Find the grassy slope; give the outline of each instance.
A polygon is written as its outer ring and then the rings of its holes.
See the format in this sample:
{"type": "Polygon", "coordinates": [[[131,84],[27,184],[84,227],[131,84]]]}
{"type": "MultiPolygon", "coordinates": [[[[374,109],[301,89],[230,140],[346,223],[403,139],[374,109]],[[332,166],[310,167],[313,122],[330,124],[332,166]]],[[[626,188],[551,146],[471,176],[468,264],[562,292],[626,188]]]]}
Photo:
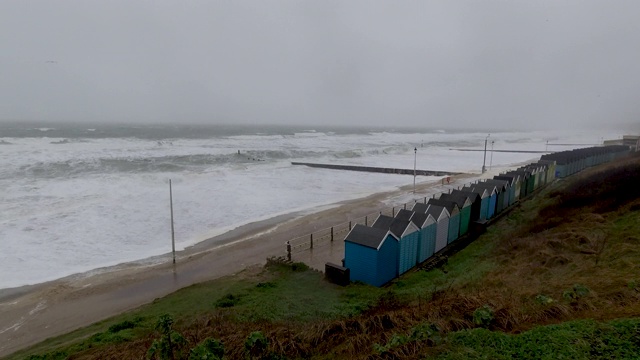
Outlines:
{"type": "Polygon", "coordinates": [[[71,353],[73,359],[142,358],[156,335],[153,326],[159,315],[169,312],[176,320],[176,328],[187,340],[186,351],[209,336],[223,340],[228,358],[244,357],[244,341],[252,331],[262,331],[269,340],[269,352],[290,357],[321,358],[438,357],[448,359],[479,358],[624,358],[640,352],[640,274],[637,269],[640,262],[640,158],[610,166],[589,170],[569,180],[561,181],[520,206],[438,270],[410,272],[382,290],[359,284],[343,288],[323,282],[320,273],[273,263],[262,270],[249,270],[239,275],[187,288],[135,311],[46,342],[12,357],[23,358],[29,354],[48,354],[49,358],[64,358],[71,353]],[[127,329],[108,328],[116,323],[127,329]]]}

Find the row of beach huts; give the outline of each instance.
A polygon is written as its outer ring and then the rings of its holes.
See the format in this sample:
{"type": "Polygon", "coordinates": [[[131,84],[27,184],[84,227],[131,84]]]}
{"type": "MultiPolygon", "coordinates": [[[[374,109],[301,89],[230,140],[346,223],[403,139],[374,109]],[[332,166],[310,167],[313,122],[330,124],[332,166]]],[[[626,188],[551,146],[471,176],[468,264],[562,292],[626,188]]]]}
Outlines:
{"type": "Polygon", "coordinates": [[[478,182],[425,201],[416,203],[411,210],[405,209],[399,211],[393,217],[380,214],[371,226],[356,224],[344,239],[345,251],[342,269],[350,281],[359,281],[375,286],[382,286],[420,264],[468,234],[474,226],[484,227],[490,221],[521,200],[558,178],[566,177],[589,167],[611,161],[629,153],[629,148],[625,146],[607,146],[586,148],[543,155],[539,161],[499,175],[491,179],[478,182]]]}

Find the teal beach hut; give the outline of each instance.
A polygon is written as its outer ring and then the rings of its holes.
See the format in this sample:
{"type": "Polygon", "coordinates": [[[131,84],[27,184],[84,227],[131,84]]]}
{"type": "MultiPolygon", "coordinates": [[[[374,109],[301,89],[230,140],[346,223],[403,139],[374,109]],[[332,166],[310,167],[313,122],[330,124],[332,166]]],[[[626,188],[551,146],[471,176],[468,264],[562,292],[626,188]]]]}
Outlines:
{"type": "Polygon", "coordinates": [[[502,174],[494,177],[494,179],[508,181],[510,184],[509,206],[513,205],[517,201],[519,197],[520,187],[520,179],[519,175],[515,174],[507,175],[509,174],[502,174]]]}
{"type": "Polygon", "coordinates": [[[458,190],[454,189],[450,195],[460,195],[468,197],[471,202],[470,222],[474,222],[480,220],[480,216],[482,201],[480,194],[474,192],[458,190]]]}
{"type": "Polygon", "coordinates": [[[459,193],[445,194],[447,193],[441,195],[440,199],[443,200],[454,201],[458,205],[460,212],[460,223],[459,236],[462,236],[468,233],[469,227],[471,221],[471,217],[472,203],[468,196],[459,193]]]}
{"type": "Polygon", "coordinates": [[[371,285],[380,287],[392,280],[396,277],[398,264],[398,252],[399,248],[398,239],[388,230],[373,228],[358,224],[356,224],[345,238],[345,261],[344,266],[350,269],[350,281],[361,281],[371,285]]]}

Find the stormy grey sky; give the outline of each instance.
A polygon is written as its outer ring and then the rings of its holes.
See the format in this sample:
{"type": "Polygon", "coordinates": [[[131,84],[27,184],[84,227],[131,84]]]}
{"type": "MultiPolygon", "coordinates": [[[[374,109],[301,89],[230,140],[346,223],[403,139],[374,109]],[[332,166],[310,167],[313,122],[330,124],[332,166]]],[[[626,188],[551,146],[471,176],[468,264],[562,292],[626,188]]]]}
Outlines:
{"type": "Polygon", "coordinates": [[[199,123],[261,123],[451,127],[568,128],[637,123],[640,115],[640,1],[571,0],[481,1],[350,1],[338,0],[256,1],[88,0],[4,0],[0,2],[0,120],[152,122],[199,123]]]}

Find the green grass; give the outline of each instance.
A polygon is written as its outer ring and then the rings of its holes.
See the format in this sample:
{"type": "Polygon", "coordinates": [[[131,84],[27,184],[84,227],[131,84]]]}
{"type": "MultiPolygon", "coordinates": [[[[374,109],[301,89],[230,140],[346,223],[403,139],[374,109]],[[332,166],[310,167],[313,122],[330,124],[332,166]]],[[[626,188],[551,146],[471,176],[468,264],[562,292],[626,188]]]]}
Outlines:
{"type": "Polygon", "coordinates": [[[496,264],[488,255],[496,245],[494,239],[497,234],[493,229],[486,234],[467,246],[464,250],[449,258],[444,266],[429,271],[415,270],[404,275],[392,283],[389,287],[401,300],[410,301],[424,298],[437,291],[445,290],[450,287],[473,287],[476,281],[495,268],[496,264]]]}
{"type": "Polygon", "coordinates": [[[484,329],[466,330],[448,334],[444,351],[436,358],[441,360],[484,359],[638,359],[640,355],[640,319],[623,319],[604,323],[589,320],[573,321],[560,324],[538,327],[518,335],[511,335],[500,332],[494,332],[484,329]]]}
{"type": "Polygon", "coordinates": [[[227,312],[241,322],[309,322],[321,319],[332,319],[348,317],[359,314],[375,304],[383,290],[363,284],[354,284],[347,287],[341,287],[324,281],[322,273],[308,269],[304,264],[285,265],[276,263],[268,266],[260,275],[244,278],[231,276],[187,287],[135,310],[52,339],[47,340],[26,350],[15,353],[6,359],[27,359],[30,355],[43,354],[33,359],[64,359],[70,354],[78,353],[88,349],[119,343],[154,334],[154,327],[158,318],[164,314],[170,314],[176,321],[176,325],[185,324],[202,315],[218,311],[227,312]]]}

